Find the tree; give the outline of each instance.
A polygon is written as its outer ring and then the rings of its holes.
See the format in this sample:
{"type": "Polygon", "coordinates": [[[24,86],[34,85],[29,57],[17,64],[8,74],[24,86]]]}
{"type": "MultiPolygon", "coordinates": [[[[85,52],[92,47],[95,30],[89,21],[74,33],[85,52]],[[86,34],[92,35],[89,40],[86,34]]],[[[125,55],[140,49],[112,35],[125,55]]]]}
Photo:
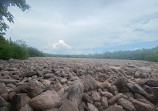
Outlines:
{"type": "Polygon", "coordinates": [[[14,16],[8,11],[8,7],[11,6],[15,6],[19,7],[22,11],[24,11],[30,8],[30,7],[26,2],[26,0],[0,0],[0,35],[4,35],[6,30],[10,27],[6,24],[6,21],[9,21],[10,23],[14,23],[14,19],[13,21],[14,16]]]}

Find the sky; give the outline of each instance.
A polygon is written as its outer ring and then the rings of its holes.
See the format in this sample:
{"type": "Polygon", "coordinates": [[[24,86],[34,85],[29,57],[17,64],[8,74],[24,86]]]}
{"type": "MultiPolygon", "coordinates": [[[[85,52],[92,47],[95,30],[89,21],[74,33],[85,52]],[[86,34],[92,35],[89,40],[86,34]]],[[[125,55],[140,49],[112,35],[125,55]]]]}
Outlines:
{"type": "Polygon", "coordinates": [[[36,48],[42,51],[47,53],[60,54],[77,54],[102,53],[106,51],[132,50],[146,48],[150,48],[158,46],[158,0],[27,0],[27,3],[32,7],[27,11],[23,12],[16,7],[9,7],[10,12],[14,15],[14,24],[9,24],[9,28],[6,34],[7,39],[11,36],[12,40],[21,40],[25,41],[28,45],[36,48]]]}

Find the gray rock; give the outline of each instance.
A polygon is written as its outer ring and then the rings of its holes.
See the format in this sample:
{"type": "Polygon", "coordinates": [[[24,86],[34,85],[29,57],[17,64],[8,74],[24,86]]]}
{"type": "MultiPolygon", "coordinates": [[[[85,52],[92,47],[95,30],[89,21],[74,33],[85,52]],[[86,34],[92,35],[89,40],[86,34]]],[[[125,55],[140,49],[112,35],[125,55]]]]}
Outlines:
{"type": "Polygon", "coordinates": [[[126,99],[122,98],[119,98],[118,100],[118,104],[122,106],[122,107],[128,111],[136,111],[136,110],[132,103],[126,99]]]}
{"type": "Polygon", "coordinates": [[[85,93],[84,93],[82,98],[84,102],[94,103],[93,102],[93,101],[92,97],[85,93]]]}
{"type": "Polygon", "coordinates": [[[117,102],[119,98],[123,98],[125,96],[121,93],[118,94],[114,96],[108,100],[108,103],[111,105],[117,102]]]}
{"type": "Polygon", "coordinates": [[[5,106],[6,102],[0,95],[0,107],[5,106]]]}
{"type": "Polygon", "coordinates": [[[94,91],[92,91],[92,97],[94,101],[95,102],[101,101],[100,100],[101,98],[98,92],[94,91]]]}
{"type": "Polygon", "coordinates": [[[102,97],[101,100],[102,107],[104,108],[104,109],[108,107],[108,101],[106,97],[102,97]]]}
{"type": "Polygon", "coordinates": [[[116,106],[111,106],[108,108],[103,111],[124,111],[122,107],[118,105],[114,105],[116,106]]]}
{"type": "Polygon", "coordinates": [[[73,104],[75,104],[76,107],[78,107],[78,106],[81,102],[83,93],[84,87],[83,83],[80,81],[76,81],[68,90],[69,95],[68,98],[73,104]]]}
{"type": "Polygon", "coordinates": [[[89,75],[85,75],[87,76],[82,76],[83,79],[82,79],[84,86],[84,92],[90,91],[97,88],[97,84],[95,79],[91,76],[89,75]]]}
{"type": "Polygon", "coordinates": [[[27,95],[26,93],[20,93],[22,94],[17,94],[13,96],[12,101],[11,99],[12,107],[13,111],[18,111],[27,104],[28,104],[28,103],[30,99],[27,95]]]}
{"type": "Polygon", "coordinates": [[[79,111],[77,107],[70,101],[68,100],[64,100],[61,106],[60,106],[58,111],[79,111]]]}
{"type": "Polygon", "coordinates": [[[132,102],[137,111],[156,111],[155,107],[149,104],[138,101],[134,99],[129,100],[132,102]]]}
{"type": "Polygon", "coordinates": [[[33,111],[33,110],[27,103],[26,105],[22,107],[19,111],[33,111]]]}
{"type": "Polygon", "coordinates": [[[99,111],[93,104],[89,103],[87,104],[88,110],[89,111],[99,111]]]}

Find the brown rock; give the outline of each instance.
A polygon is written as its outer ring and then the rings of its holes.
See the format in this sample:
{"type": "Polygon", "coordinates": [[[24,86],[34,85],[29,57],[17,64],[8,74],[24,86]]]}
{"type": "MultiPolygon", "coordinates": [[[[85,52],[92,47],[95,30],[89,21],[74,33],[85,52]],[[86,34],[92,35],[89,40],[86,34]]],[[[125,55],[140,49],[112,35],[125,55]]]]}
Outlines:
{"type": "Polygon", "coordinates": [[[102,97],[101,100],[102,107],[104,108],[104,109],[108,107],[108,101],[106,97],[102,97]]]}
{"type": "Polygon", "coordinates": [[[128,111],[136,111],[136,110],[132,103],[126,99],[122,98],[119,98],[118,100],[118,104],[122,106],[122,107],[128,111]]]}
{"type": "Polygon", "coordinates": [[[67,79],[66,78],[62,78],[60,81],[62,85],[63,84],[67,82],[67,79]]]}
{"type": "Polygon", "coordinates": [[[60,83],[56,83],[55,85],[54,83],[54,88],[56,92],[58,90],[61,89],[62,85],[60,83]]]}
{"type": "Polygon", "coordinates": [[[21,108],[27,104],[28,104],[28,103],[30,99],[27,95],[26,93],[20,93],[22,94],[17,94],[13,96],[12,101],[11,99],[12,107],[13,111],[17,111],[21,109],[21,108]]]}
{"type": "Polygon", "coordinates": [[[86,102],[93,103],[93,101],[92,96],[91,98],[88,94],[84,93],[82,99],[83,97],[83,101],[86,102]]]}
{"type": "Polygon", "coordinates": [[[68,100],[64,100],[61,106],[60,106],[58,111],[79,111],[77,107],[70,101],[68,100]]]}
{"type": "Polygon", "coordinates": [[[16,92],[20,92],[27,93],[29,97],[33,98],[34,97],[38,95],[44,91],[45,87],[43,84],[36,80],[32,80],[32,81],[27,82],[22,85],[18,86],[15,90],[16,92]]]}
{"type": "Polygon", "coordinates": [[[45,87],[49,87],[51,85],[51,81],[49,80],[43,80],[42,83],[45,87]]]}
{"type": "Polygon", "coordinates": [[[19,111],[33,111],[33,110],[27,103],[26,105],[22,107],[19,111]]]}
{"type": "Polygon", "coordinates": [[[92,97],[95,102],[100,101],[101,98],[98,92],[94,91],[92,91],[92,97]]]}
{"type": "Polygon", "coordinates": [[[0,107],[4,106],[6,103],[4,99],[0,96],[0,107]]]}
{"type": "Polygon", "coordinates": [[[58,109],[57,108],[54,108],[46,110],[47,111],[58,111],[58,109]]]}
{"type": "Polygon", "coordinates": [[[101,92],[101,95],[107,97],[108,99],[114,96],[113,95],[113,94],[107,91],[103,91],[105,92],[101,92]]]}
{"type": "Polygon", "coordinates": [[[110,92],[114,95],[118,94],[117,87],[113,85],[113,86],[110,87],[110,92]]]}
{"type": "Polygon", "coordinates": [[[122,107],[118,105],[114,105],[116,106],[111,106],[108,108],[103,111],[124,111],[122,107]]]}
{"type": "Polygon", "coordinates": [[[155,107],[149,104],[144,103],[136,100],[134,99],[130,99],[137,111],[156,111],[155,107]]]}
{"type": "Polygon", "coordinates": [[[58,107],[61,103],[61,99],[59,95],[53,90],[47,90],[47,91],[42,93],[39,95],[35,97],[31,100],[30,99],[29,104],[34,110],[38,110],[40,111],[43,110],[41,111],[45,110],[58,107]]]}
{"type": "Polygon", "coordinates": [[[6,93],[10,92],[9,91],[4,83],[0,83],[0,95],[6,93]]]}
{"type": "Polygon", "coordinates": [[[125,96],[121,93],[117,94],[116,96],[114,96],[108,100],[108,102],[110,105],[116,103],[117,102],[119,98],[123,98],[125,96]]]}
{"type": "Polygon", "coordinates": [[[0,83],[11,84],[16,84],[18,81],[19,80],[11,79],[0,79],[0,83]]]}
{"type": "Polygon", "coordinates": [[[84,86],[84,92],[90,91],[97,88],[96,80],[91,76],[89,75],[85,75],[87,76],[82,76],[83,79],[82,79],[84,86]]]}
{"type": "Polygon", "coordinates": [[[92,104],[90,103],[86,104],[88,105],[88,111],[100,111],[92,104]]]}

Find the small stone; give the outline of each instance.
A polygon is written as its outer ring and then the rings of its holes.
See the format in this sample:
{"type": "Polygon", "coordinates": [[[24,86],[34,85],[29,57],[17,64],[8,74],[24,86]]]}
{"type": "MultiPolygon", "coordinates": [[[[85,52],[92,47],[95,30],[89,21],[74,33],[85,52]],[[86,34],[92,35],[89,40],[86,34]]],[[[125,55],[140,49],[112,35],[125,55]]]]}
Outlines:
{"type": "Polygon", "coordinates": [[[107,91],[103,91],[105,92],[101,92],[101,95],[107,97],[109,99],[114,96],[113,95],[113,94],[107,91]]]}
{"type": "Polygon", "coordinates": [[[102,107],[105,109],[108,107],[108,101],[106,97],[102,97],[101,100],[102,107]]]}
{"type": "Polygon", "coordinates": [[[118,105],[114,105],[116,106],[111,106],[108,108],[103,111],[124,111],[122,107],[118,105]]]}
{"type": "Polygon", "coordinates": [[[67,82],[67,79],[66,78],[62,78],[60,82],[62,83],[60,84],[63,84],[67,82]]]}
{"type": "Polygon", "coordinates": [[[93,101],[92,96],[91,98],[88,94],[84,93],[82,99],[83,97],[83,101],[86,102],[93,103],[93,101]]]}
{"type": "Polygon", "coordinates": [[[4,106],[6,103],[4,99],[0,96],[0,107],[4,106]]]}
{"type": "Polygon", "coordinates": [[[58,109],[57,108],[54,108],[46,110],[47,111],[58,111],[58,109]]]}
{"type": "Polygon", "coordinates": [[[27,103],[26,105],[22,107],[19,111],[33,111],[33,110],[27,103]]]}
{"type": "Polygon", "coordinates": [[[108,100],[108,103],[111,105],[117,102],[119,98],[123,98],[125,96],[121,93],[117,94],[116,96],[114,96],[108,100]]]}
{"type": "Polygon", "coordinates": [[[122,106],[122,107],[128,111],[136,111],[136,110],[132,103],[126,99],[122,98],[121,98],[119,99],[118,100],[118,104],[122,106]]]}
{"type": "Polygon", "coordinates": [[[56,83],[55,85],[54,83],[54,90],[56,91],[60,89],[61,89],[62,85],[60,83],[56,83]]]}
{"type": "Polygon", "coordinates": [[[92,97],[95,102],[100,101],[101,98],[99,94],[97,93],[99,92],[93,91],[92,92],[92,97]]]}
{"type": "Polygon", "coordinates": [[[64,100],[61,106],[60,106],[58,111],[79,111],[77,107],[70,101],[68,100],[64,100]]]}
{"type": "Polygon", "coordinates": [[[93,104],[89,103],[87,105],[88,107],[88,111],[99,111],[93,104]]]}

